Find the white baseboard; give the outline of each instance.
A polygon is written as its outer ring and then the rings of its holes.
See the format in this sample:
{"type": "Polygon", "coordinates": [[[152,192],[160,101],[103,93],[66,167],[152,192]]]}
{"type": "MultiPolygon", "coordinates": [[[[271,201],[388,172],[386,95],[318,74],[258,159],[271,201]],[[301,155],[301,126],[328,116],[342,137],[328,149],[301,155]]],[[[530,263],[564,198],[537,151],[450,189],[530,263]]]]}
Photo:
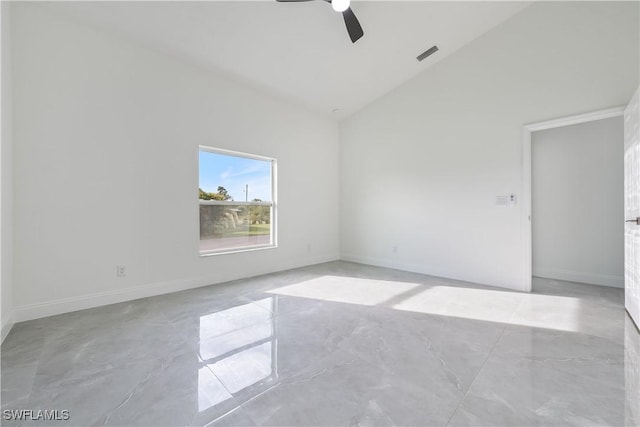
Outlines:
{"type": "MultiPolygon", "coordinates": [[[[121,289],[79,296],[14,307],[13,312],[13,322],[20,322],[76,311],[149,297],[201,287],[247,278],[240,276],[222,281],[213,277],[205,277],[175,280],[155,283],[121,289]]],[[[260,275],[327,262],[338,261],[338,257],[334,255],[328,255],[305,259],[302,263],[292,263],[284,268],[268,270],[257,274],[260,275]]]]}
{"type": "Polygon", "coordinates": [[[533,276],[543,278],[589,284],[619,288],[624,288],[624,277],[622,276],[609,275],[594,273],[587,273],[558,269],[540,268],[536,268],[533,272],[533,276]]]}
{"type": "Polygon", "coordinates": [[[4,317],[1,321],[0,340],[0,344],[2,343],[9,333],[14,324],[12,313],[10,312],[9,314],[4,317]]]}
{"type": "Polygon", "coordinates": [[[341,254],[340,260],[381,267],[416,273],[447,279],[472,283],[518,291],[525,291],[525,283],[513,283],[509,282],[491,283],[481,280],[474,276],[465,274],[458,271],[451,271],[437,268],[433,266],[425,265],[419,265],[400,263],[389,258],[381,258],[367,257],[349,254],[341,254]]]}

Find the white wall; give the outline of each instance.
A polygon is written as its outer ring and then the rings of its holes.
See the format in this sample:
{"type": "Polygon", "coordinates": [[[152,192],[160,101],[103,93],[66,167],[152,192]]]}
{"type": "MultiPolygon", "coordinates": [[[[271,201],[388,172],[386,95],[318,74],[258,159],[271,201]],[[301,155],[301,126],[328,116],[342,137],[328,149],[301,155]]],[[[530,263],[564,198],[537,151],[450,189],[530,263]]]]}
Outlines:
{"type": "Polygon", "coordinates": [[[14,314],[18,320],[173,290],[224,281],[338,258],[338,131],[337,124],[266,95],[262,95],[200,69],[57,16],[37,6],[22,3],[13,8],[14,155],[15,213],[14,314]],[[278,160],[279,186],[279,245],[277,249],[202,258],[198,256],[197,158],[199,144],[273,157],[278,160]],[[116,264],[127,264],[128,277],[116,278],[116,264]]]}
{"type": "Polygon", "coordinates": [[[525,289],[523,230],[521,206],[509,207],[496,206],[496,196],[522,192],[522,128],[524,124],[627,104],[638,84],[639,35],[637,2],[541,2],[535,4],[343,122],[340,129],[341,219],[341,258],[516,289],[525,289]]]}
{"type": "Polygon", "coordinates": [[[623,172],[624,122],[622,116],[585,123],[535,132],[532,136],[532,206],[533,276],[624,288],[624,176],[623,172]]]}
{"type": "Polygon", "coordinates": [[[1,115],[0,178],[1,195],[0,200],[0,335],[0,341],[6,337],[12,325],[12,241],[13,237],[12,214],[13,205],[12,200],[13,196],[12,187],[12,115],[11,60],[11,3],[5,1],[0,3],[1,24],[0,28],[1,32],[1,85],[0,89],[1,103],[1,115]]]}

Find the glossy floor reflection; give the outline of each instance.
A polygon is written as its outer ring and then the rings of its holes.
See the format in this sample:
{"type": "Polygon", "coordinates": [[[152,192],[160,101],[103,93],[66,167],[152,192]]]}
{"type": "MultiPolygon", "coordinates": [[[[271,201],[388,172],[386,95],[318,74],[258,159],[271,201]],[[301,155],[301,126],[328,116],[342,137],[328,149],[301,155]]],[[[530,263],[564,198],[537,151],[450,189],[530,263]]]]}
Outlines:
{"type": "MultiPolygon", "coordinates": [[[[525,294],[427,276],[341,262],[336,262],[17,324],[2,345],[2,409],[69,409],[70,419],[48,425],[139,425],[270,425],[274,426],[459,425],[638,425],[640,421],[640,335],[624,312],[622,290],[536,279],[534,294],[525,294]]],[[[47,425],[41,421],[3,421],[3,425],[47,425]]]]}

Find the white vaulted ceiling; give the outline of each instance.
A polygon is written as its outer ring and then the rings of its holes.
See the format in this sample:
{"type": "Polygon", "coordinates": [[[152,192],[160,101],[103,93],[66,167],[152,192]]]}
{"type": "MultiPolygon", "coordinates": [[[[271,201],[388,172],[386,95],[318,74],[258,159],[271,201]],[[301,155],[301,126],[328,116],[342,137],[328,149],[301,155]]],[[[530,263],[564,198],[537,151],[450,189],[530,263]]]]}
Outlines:
{"type": "Polygon", "coordinates": [[[245,84],[284,98],[336,119],[344,118],[411,78],[528,6],[529,2],[486,2],[378,1],[352,2],[352,8],[362,24],[365,36],[355,44],[350,43],[341,15],[333,11],[330,5],[321,1],[301,3],[279,3],[274,0],[257,1],[159,2],[58,2],[40,3],[46,7],[162,51],[202,65],[245,84]],[[434,44],[441,50],[420,64],[415,57],[434,44]]]}

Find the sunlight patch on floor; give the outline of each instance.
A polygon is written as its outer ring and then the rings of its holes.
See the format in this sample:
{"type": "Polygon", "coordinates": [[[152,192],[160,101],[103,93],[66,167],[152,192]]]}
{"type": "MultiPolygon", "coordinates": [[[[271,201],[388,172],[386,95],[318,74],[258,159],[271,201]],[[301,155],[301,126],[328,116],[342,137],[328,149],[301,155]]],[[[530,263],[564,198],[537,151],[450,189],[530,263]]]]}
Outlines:
{"type": "Polygon", "coordinates": [[[620,309],[603,306],[596,301],[584,300],[579,298],[460,287],[443,285],[428,285],[412,283],[334,276],[329,275],[271,290],[273,294],[368,306],[382,306],[398,310],[492,322],[565,331],[589,333],[600,336],[609,336],[610,326],[599,321],[603,317],[618,316],[620,309]]]}
{"type": "Polygon", "coordinates": [[[318,278],[282,287],[269,292],[274,294],[315,299],[327,301],[338,302],[371,306],[381,304],[403,293],[419,288],[421,285],[413,283],[387,281],[337,276],[324,276],[318,278]]]}

